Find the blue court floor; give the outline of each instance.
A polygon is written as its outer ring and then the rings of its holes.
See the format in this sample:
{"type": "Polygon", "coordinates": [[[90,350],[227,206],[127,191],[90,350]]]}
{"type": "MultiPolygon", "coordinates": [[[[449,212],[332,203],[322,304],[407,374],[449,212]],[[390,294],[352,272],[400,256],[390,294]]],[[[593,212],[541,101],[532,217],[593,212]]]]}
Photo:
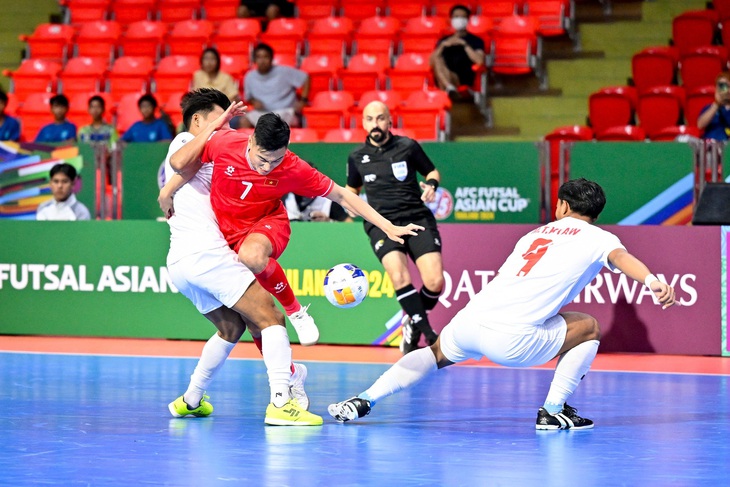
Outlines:
{"type": "Polygon", "coordinates": [[[535,411],[541,405],[552,376],[552,371],[477,367],[453,367],[437,373],[410,390],[381,401],[366,418],[346,424],[338,424],[326,414],[326,406],[363,390],[388,367],[380,364],[309,363],[308,387],[313,411],[326,417],[322,427],[273,427],[262,424],[269,393],[265,370],[261,360],[230,360],[208,392],[216,409],[212,417],[201,419],[171,419],[166,404],[184,391],[196,359],[0,353],[0,389],[5,399],[0,425],[3,450],[0,456],[0,485],[247,486],[600,486],[730,486],[730,376],[609,372],[591,372],[569,403],[597,423],[594,430],[538,432],[534,429],[535,411]]]}

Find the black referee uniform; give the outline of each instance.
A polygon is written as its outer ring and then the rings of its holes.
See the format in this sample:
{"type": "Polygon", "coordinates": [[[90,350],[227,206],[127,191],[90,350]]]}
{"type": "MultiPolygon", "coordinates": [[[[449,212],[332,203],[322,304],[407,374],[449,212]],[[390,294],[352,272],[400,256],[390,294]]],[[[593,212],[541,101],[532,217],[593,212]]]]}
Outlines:
{"type": "MultiPolygon", "coordinates": [[[[417,174],[425,176],[436,168],[416,140],[390,134],[389,139],[381,146],[374,146],[368,137],[365,143],[349,154],[348,161],[347,186],[354,188],[364,188],[369,204],[383,216],[396,225],[403,226],[413,223],[426,228],[415,236],[403,236],[404,244],[393,241],[379,228],[366,221],[364,225],[374,252],[381,261],[386,254],[392,251],[402,252],[410,256],[413,261],[430,252],[441,252],[441,240],[435,219],[431,211],[422,200],[417,174]]],[[[395,289],[399,303],[415,327],[414,334],[401,350],[405,353],[416,348],[422,332],[430,345],[435,341],[437,336],[428,322],[426,311],[432,309],[438,301],[438,294],[423,288],[418,293],[411,283],[401,289],[395,289]]]]}
{"type": "Polygon", "coordinates": [[[406,137],[391,135],[389,140],[381,147],[373,146],[368,137],[365,143],[349,154],[348,162],[347,185],[354,188],[364,187],[368,203],[382,215],[396,225],[406,225],[411,222],[426,228],[416,236],[403,236],[405,243],[400,244],[389,239],[385,233],[373,224],[365,221],[365,229],[370,239],[372,248],[380,260],[390,251],[397,250],[405,253],[415,260],[428,252],[441,252],[441,241],[435,218],[430,210],[421,199],[421,191],[416,173],[425,176],[436,168],[417,141],[406,137]]]}

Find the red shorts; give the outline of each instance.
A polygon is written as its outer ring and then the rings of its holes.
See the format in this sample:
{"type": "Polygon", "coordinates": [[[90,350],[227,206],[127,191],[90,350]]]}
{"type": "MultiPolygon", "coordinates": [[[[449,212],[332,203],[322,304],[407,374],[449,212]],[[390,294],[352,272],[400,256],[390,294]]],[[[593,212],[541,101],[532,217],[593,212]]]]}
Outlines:
{"type": "Polygon", "coordinates": [[[272,253],[271,257],[278,259],[286,248],[289,242],[291,234],[291,229],[287,213],[285,212],[276,212],[275,214],[264,217],[248,228],[246,233],[242,236],[234,246],[233,249],[237,254],[245,239],[252,233],[264,234],[272,244],[272,253]]]}

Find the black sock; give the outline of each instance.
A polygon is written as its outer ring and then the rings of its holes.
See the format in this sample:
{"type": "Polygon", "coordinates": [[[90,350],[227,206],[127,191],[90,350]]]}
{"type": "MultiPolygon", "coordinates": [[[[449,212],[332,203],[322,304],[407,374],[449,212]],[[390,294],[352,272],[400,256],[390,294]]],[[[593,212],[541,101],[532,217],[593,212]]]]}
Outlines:
{"type": "Polygon", "coordinates": [[[409,284],[403,288],[395,291],[399,303],[405,312],[411,319],[414,326],[424,334],[428,343],[430,344],[434,343],[437,336],[433,329],[431,328],[421,296],[415,289],[413,285],[409,284]]]}
{"type": "Polygon", "coordinates": [[[435,307],[438,302],[440,292],[435,292],[428,289],[423,285],[419,293],[422,302],[426,311],[430,311],[435,307]]]}

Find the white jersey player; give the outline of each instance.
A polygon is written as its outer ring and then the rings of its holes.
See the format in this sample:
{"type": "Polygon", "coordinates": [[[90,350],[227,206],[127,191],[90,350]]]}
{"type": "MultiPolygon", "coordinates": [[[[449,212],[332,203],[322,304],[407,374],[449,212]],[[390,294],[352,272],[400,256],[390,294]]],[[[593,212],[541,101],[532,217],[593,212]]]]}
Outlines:
{"type": "Polygon", "coordinates": [[[241,104],[232,105],[224,94],[216,90],[203,89],[187,94],[182,101],[184,123],[190,131],[178,135],[171,143],[165,163],[166,184],[160,193],[159,202],[168,219],[171,233],[170,248],[167,258],[167,267],[173,283],[218,330],[205,345],[186,392],[168,406],[173,417],[208,416],[214,410],[204,393],[248,325],[256,344],[263,354],[269,377],[272,398],[264,421],[270,424],[314,425],[323,423],[321,418],[307,411],[309,404],[303,385],[307,371],[303,364],[291,364],[291,350],[282,314],[275,306],[271,295],[258,284],[252,272],[242,264],[221,233],[210,203],[212,164],[197,167],[189,174],[176,174],[169,161],[172,154],[209,126],[218,129],[227,125],[231,118],[242,113],[241,104]],[[284,410],[300,412],[294,416],[284,410]]]}
{"type": "Polygon", "coordinates": [[[553,380],[544,404],[538,411],[536,426],[539,430],[593,428],[593,421],[578,416],[576,409],[566,404],[567,398],[574,392],[595,358],[600,340],[599,325],[594,318],[584,313],[559,311],[593,280],[603,267],[622,272],[649,287],[663,308],[673,305],[675,297],[673,288],[657,279],[641,261],[629,254],[616,236],[593,225],[605,204],[605,194],[598,184],[582,179],[565,182],[559,190],[555,221],[532,231],[520,239],[494,279],[459,312],[443,330],[437,342],[428,349],[421,349],[404,356],[378,379],[368,390],[356,397],[329,406],[329,413],[339,421],[347,421],[367,415],[377,401],[415,383],[433,371],[472,358],[478,359],[483,356],[503,366],[526,367],[543,364],[559,356],[553,380]]]}

